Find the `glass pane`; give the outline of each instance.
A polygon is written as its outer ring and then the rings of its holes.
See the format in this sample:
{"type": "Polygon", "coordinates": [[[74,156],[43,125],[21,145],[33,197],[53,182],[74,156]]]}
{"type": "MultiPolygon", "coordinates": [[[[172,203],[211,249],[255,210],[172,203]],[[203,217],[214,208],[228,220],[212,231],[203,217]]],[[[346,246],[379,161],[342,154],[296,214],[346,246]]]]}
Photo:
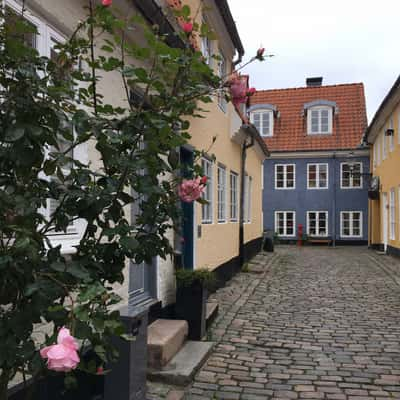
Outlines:
{"type": "Polygon", "coordinates": [[[266,136],[270,134],[270,128],[269,130],[270,124],[270,114],[269,112],[267,113],[263,113],[262,116],[262,127],[263,125],[262,133],[265,137],[266,136]]]}
{"type": "Polygon", "coordinates": [[[15,37],[20,34],[21,30],[21,22],[25,23],[23,29],[25,32],[21,38],[26,45],[33,48],[37,48],[37,31],[35,26],[24,18],[23,18],[10,8],[6,6],[5,17],[5,25],[8,32],[15,37]]]}

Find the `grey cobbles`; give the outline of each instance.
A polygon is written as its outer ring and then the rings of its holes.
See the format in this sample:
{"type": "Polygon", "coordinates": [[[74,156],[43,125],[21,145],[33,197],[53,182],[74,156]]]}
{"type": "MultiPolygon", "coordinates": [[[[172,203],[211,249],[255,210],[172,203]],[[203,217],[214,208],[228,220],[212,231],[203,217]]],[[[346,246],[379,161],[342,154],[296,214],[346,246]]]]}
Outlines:
{"type": "Polygon", "coordinates": [[[384,256],[379,256],[363,247],[328,248],[316,247],[299,248],[279,245],[274,254],[259,254],[253,262],[257,267],[257,273],[240,273],[225,287],[212,296],[219,303],[220,311],[211,333],[211,339],[217,342],[214,352],[198,374],[192,386],[186,390],[187,400],[221,399],[255,400],[264,399],[324,399],[339,400],[400,399],[400,285],[400,261],[384,256]]]}

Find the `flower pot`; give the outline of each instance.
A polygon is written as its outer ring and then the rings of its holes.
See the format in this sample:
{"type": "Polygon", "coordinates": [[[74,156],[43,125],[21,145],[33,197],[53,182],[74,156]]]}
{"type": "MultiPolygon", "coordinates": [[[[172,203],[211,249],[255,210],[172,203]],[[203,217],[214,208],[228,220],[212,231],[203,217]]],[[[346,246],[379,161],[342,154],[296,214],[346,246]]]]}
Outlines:
{"type": "Polygon", "coordinates": [[[206,314],[207,288],[199,281],[193,281],[190,285],[184,286],[178,286],[176,296],[175,314],[177,319],[187,320],[189,327],[188,339],[193,340],[201,340],[204,336],[206,332],[206,314]]]}

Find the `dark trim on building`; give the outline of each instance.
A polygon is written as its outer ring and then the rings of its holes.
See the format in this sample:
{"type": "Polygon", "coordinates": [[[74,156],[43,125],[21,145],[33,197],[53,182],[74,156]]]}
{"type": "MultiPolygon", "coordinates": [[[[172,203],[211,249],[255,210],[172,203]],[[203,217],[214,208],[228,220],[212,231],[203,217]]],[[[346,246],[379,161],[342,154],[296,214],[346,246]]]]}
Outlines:
{"type": "MultiPolygon", "coordinates": [[[[272,150],[271,149],[270,154],[276,154],[295,153],[311,153],[332,152],[344,152],[353,151],[366,150],[370,149],[366,146],[357,146],[359,147],[351,148],[332,148],[310,149],[306,149],[284,150],[272,150]]],[[[340,154],[336,156],[340,158],[342,157],[340,154]]]]}
{"type": "Polygon", "coordinates": [[[177,48],[184,48],[185,46],[184,42],[180,38],[178,34],[176,33],[174,28],[168,20],[161,8],[154,0],[133,0],[133,2],[140,12],[148,22],[152,25],[158,25],[160,33],[166,36],[166,42],[169,46],[177,48]]]}
{"type": "MultiPolygon", "coordinates": [[[[217,281],[215,290],[222,287],[240,271],[242,266],[240,265],[239,256],[235,256],[234,258],[218,266],[214,271],[217,281]]],[[[175,304],[170,304],[164,307],[155,307],[149,311],[149,324],[153,321],[159,318],[164,318],[173,319],[175,312],[175,304]]],[[[247,262],[260,252],[262,248],[263,237],[259,237],[244,244],[244,262],[247,262]]]]}
{"type": "Polygon", "coordinates": [[[216,0],[215,2],[223,19],[232,41],[239,55],[239,58],[242,58],[245,52],[237,29],[236,24],[231,13],[227,0],[216,0]]]}
{"type": "Polygon", "coordinates": [[[377,243],[372,243],[374,244],[370,244],[369,247],[371,250],[378,251],[384,251],[384,247],[383,244],[377,243]]]}
{"type": "Polygon", "coordinates": [[[392,256],[399,257],[400,259],[400,248],[398,248],[388,245],[387,248],[387,254],[392,256]]]}
{"type": "Polygon", "coordinates": [[[368,241],[366,240],[344,240],[338,239],[340,240],[336,240],[336,245],[339,246],[366,246],[368,245],[368,241]]]}

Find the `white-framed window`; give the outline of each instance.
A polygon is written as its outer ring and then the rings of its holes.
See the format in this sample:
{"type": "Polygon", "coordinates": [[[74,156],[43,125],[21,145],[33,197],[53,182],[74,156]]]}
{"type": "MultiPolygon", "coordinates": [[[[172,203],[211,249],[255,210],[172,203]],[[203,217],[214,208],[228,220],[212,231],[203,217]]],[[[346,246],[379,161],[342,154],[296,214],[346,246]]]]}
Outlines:
{"type": "Polygon", "coordinates": [[[381,135],[382,145],[382,160],[385,160],[387,157],[387,138],[385,134],[385,130],[384,130],[381,135]]]}
{"type": "Polygon", "coordinates": [[[245,223],[250,223],[251,221],[251,214],[252,194],[252,177],[245,174],[244,189],[244,214],[243,219],[245,223]]]}
{"type": "Polygon", "coordinates": [[[389,121],[389,129],[393,130],[393,134],[389,136],[389,150],[391,153],[394,149],[394,124],[393,117],[391,117],[389,121]]]}
{"type": "Polygon", "coordinates": [[[362,212],[360,211],[340,211],[340,215],[341,237],[348,238],[358,238],[362,237],[363,233],[363,229],[362,212]]]}
{"type": "Polygon", "coordinates": [[[296,233],[295,234],[296,214],[294,211],[275,211],[275,232],[278,236],[289,237],[295,237],[296,233]]]}
{"type": "Polygon", "coordinates": [[[379,135],[376,139],[375,144],[375,145],[377,148],[377,165],[378,167],[381,163],[381,143],[379,135]]]}
{"type": "Polygon", "coordinates": [[[230,221],[233,222],[237,222],[238,220],[238,175],[235,173],[231,171],[230,174],[230,221]]]}
{"type": "Polygon", "coordinates": [[[261,110],[259,111],[252,111],[250,114],[251,121],[257,129],[262,137],[272,137],[273,135],[274,115],[272,110],[261,110]]]}
{"type": "Polygon", "coordinates": [[[396,238],[396,209],[395,194],[395,190],[393,187],[390,191],[389,202],[389,217],[390,223],[389,221],[390,227],[390,240],[395,240],[396,238]]]}
{"type": "Polygon", "coordinates": [[[279,190],[286,189],[295,189],[295,170],[296,172],[295,164],[275,164],[275,189],[279,190]]]}
{"type": "Polygon", "coordinates": [[[316,134],[332,134],[332,114],[333,110],[331,107],[323,106],[316,106],[308,109],[307,114],[307,124],[308,128],[307,130],[309,135],[316,134]]]}
{"type": "MultiPolygon", "coordinates": [[[[226,71],[227,69],[226,60],[222,52],[220,50],[220,59],[218,65],[218,75],[223,81],[225,76],[226,78],[226,71]]],[[[226,113],[227,107],[227,103],[224,90],[219,90],[218,93],[218,104],[221,110],[225,113],[226,113]]]]}
{"type": "Polygon", "coordinates": [[[400,112],[399,110],[398,117],[397,130],[398,144],[400,144],[400,112]]]}
{"type": "Polygon", "coordinates": [[[203,173],[207,178],[207,182],[206,187],[202,195],[203,200],[207,201],[207,204],[202,204],[202,218],[201,220],[203,224],[209,224],[213,223],[213,186],[214,182],[213,177],[213,162],[205,158],[202,158],[201,163],[203,173]]]}
{"type": "Polygon", "coordinates": [[[363,184],[362,173],[362,162],[356,162],[354,163],[341,163],[341,189],[358,189],[362,188],[363,184]]]}
{"type": "Polygon", "coordinates": [[[307,235],[312,236],[320,237],[324,237],[328,236],[328,211],[307,211],[307,235]]]}
{"type": "Polygon", "coordinates": [[[227,194],[226,187],[226,168],[220,165],[219,165],[217,169],[217,182],[218,204],[218,211],[217,215],[218,221],[219,223],[223,223],[226,222],[226,192],[227,194]]]}
{"type": "MultiPolygon", "coordinates": [[[[31,25],[36,27],[38,33],[30,33],[25,35],[25,40],[26,44],[36,49],[40,56],[47,57],[54,60],[57,54],[56,45],[65,42],[65,38],[47,23],[35,15],[27,7],[24,11],[24,19],[31,25]]],[[[76,251],[75,246],[79,244],[79,241],[86,227],[86,222],[80,218],[71,222],[66,231],[61,231],[49,230],[48,237],[53,247],[61,244],[61,252],[65,255],[76,251]]],[[[6,0],[1,3],[5,7],[7,24],[7,18],[21,18],[22,6],[14,0],[6,0]]],[[[77,146],[72,150],[66,155],[83,163],[87,163],[87,147],[85,143],[77,146]]],[[[47,201],[47,207],[44,207],[39,210],[49,222],[60,203],[59,200],[49,198],[47,201]]],[[[44,149],[47,155],[51,152],[66,151],[71,146],[71,142],[67,141],[62,137],[58,137],[58,143],[59,149],[53,148],[44,149]]],[[[65,176],[69,175],[73,167],[71,162],[71,165],[65,165],[62,172],[65,176]]],[[[57,177],[48,177],[43,174],[43,178],[52,181],[57,181],[57,177]]]]}
{"type": "Polygon", "coordinates": [[[307,189],[328,189],[328,163],[316,163],[314,164],[307,164],[307,189]]]}
{"type": "MultiPolygon", "coordinates": [[[[206,36],[202,36],[201,39],[201,50],[204,60],[207,65],[211,66],[212,62],[212,43],[210,39],[206,36]]],[[[202,21],[203,25],[208,25],[206,21],[202,21]]]]}

